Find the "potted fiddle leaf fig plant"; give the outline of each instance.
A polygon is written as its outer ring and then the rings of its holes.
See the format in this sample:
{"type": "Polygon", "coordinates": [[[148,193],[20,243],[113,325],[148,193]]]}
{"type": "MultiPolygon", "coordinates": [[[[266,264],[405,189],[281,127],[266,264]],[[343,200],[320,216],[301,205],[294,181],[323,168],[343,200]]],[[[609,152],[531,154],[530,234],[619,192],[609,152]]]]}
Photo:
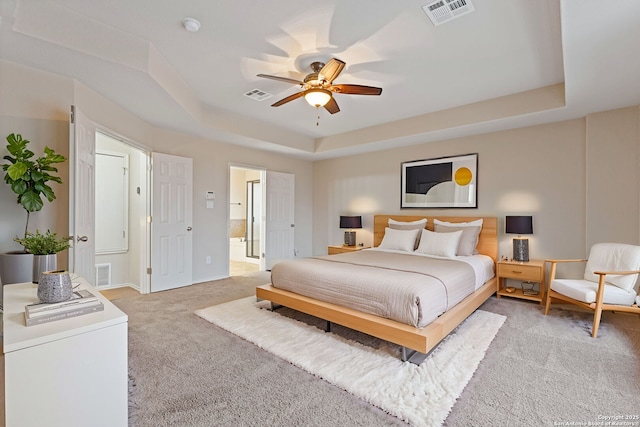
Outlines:
{"type": "MultiPolygon", "coordinates": [[[[17,196],[17,202],[26,211],[26,218],[24,238],[27,238],[30,214],[42,210],[45,200],[52,202],[56,197],[54,192],[49,183],[62,183],[62,179],[57,175],[58,171],[56,164],[66,161],[65,157],[47,146],[45,146],[43,155],[34,159],[35,153],[28,148],[30,141],[17,134],[12,133],[6,137],[7,143],[6,148],[9,154],[3,157],[7,162],[2,165],[2,169],[5,173],[4,180],[17,196]]],[[[16,255],[27,254],[27,251],[9,253],[0,258],[0,269],[1,279],[3,284],[27,281],[31,275],[30,266],[25,271],[17,272],[15,267],[27,265],[24,261],[20,263],[16,255]]]]}
{"type": "Polygon", "coordinates": [[[38,283],[41,274],[46,271],[56,270],[57,266],[57,253],[69,248],[70,244],[68,239],[64,237],[60,237],[55,233],[53,233],[49,230],[42,235],[37,229],[35,233],[27,232],[23,238],[16,237],[14,240],[23,246],[27,252],[31,253],[34,257],[33,262],[32,283],[38,283]]]}

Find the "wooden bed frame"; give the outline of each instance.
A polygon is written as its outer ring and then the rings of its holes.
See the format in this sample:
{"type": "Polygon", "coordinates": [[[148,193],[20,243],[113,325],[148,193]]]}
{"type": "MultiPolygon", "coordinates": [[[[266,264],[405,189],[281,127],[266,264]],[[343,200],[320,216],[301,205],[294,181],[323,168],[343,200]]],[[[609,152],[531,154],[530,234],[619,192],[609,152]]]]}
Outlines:
{"type": "MultiPolygon", "coordinates": [[[[275,288],[270,284],[257,287],[255,296],[296,310],[370,335],[403,346],[403,360],[405,360],[404,347],[426,354],[488,299],[496,290],[496,279],[495,276],[458,304],[430,324],[421,329],[401,323],[337,305],[320,301],[291,292],[275,288]]],[[[389,218],[399,221],[412,221],[424,218],[428,219],[426,228],[433,231],[433,219],[451,222],[467,222],[483,218],[483,224],[477,247],[479,253],[489,256],[496,262],[498,256],[497,217],[406,216],[402,215],[374,215],[374,246],[378,246],[382,240],[389,218]]]]}

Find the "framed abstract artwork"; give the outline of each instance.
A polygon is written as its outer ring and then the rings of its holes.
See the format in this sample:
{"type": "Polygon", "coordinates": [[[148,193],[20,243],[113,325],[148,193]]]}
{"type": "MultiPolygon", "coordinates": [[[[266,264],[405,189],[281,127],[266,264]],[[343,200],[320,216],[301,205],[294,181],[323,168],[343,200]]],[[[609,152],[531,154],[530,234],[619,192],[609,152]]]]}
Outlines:
{"type": "Polygon", "coordinates": [[[477,179],[478,153],[471,154],[414,161],[402,162],[401,191],[401,208],[477,208],[477,179]]]}

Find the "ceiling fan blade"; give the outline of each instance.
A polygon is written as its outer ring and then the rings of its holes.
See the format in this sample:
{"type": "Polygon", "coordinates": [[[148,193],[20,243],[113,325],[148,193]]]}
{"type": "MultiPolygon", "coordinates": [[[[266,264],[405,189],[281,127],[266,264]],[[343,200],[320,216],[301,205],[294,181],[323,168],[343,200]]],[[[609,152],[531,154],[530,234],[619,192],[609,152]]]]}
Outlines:
{"type": "Polygon", "coordinates": [[[339,84],[337,85],[332,85],[329,89],[334,92],[339,93],[346,94],[369,95],[380,95],[382,91],[382,88],[376,87],[359,85],[347,84],[339,84]]]}
{"type": "Polygon", "coordinates": [[[304,83],[300,81],[294,79],[269,75],[263,74],[257,74],[258,77],[270,79],[298,85],[303,85],[304,83]]]}
{"type": "Polygon", "coordinates": [[[337,103],[333,97],[331,97],[329,101],[324,106],[324,107],[329,113],[334,114],[340,111],[340,109],[337,103]]]}
{"type": "Polygon", "coordinates": [[[332,58],[323,66],[319,73],[328,83],[331,83],[341,72],[346,65],[343,61],[333,58],[332,58]]]}
{"type": "Polygon", "coordinates": [[[303,91],[302,91],[289,96],[282,99],[271,105],[273,107],[277,107],[303,96],[305,92],[303,91]]]}

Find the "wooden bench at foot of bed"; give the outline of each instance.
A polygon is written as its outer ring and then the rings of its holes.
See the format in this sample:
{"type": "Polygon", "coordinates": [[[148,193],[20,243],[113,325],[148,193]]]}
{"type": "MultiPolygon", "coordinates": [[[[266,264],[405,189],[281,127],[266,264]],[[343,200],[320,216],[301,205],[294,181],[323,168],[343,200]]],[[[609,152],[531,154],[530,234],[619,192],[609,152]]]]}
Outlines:
{"type": "Polygon", "coordinates": [[[290,308],[376,337],[425,354],[432,350],[436,345],[490,297],[496,290],[496,279],[494,278],[487,282],[457,305],[442,315],[430,324],[421,329],[377,316],[317,300],[287,291],[275,288],[270,284],[256,287],[256,296],[290,308]]]}

